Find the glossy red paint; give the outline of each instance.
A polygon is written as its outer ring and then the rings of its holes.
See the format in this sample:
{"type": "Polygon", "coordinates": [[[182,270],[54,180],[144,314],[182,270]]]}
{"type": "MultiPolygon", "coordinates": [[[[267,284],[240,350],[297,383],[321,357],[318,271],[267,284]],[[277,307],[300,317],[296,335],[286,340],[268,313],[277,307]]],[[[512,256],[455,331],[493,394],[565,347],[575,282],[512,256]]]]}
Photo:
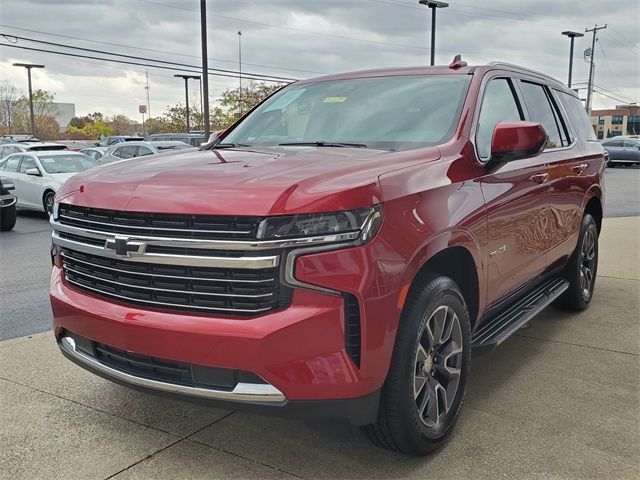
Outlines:
{"type": "Polygon", "coordinates": [[[363,246],[301,256],[296,265],[297,280],[352,294],[361,302],[362,360],[358,369],[345,352],[343,303],[340,297],[296,288],[291,307],[250,320],[158,311],[100,299],[75,290],[62,280],[59,267],[54,267],[50,289],[57,334],[64,328],[91,339],[137,353],[198,364],[247,370],[257,373],[293,400],[356,398],[375,391],[384,383],[406,294],[417,274],[436,254],[452,249],[467,254],[476,268],[468,273],[478,286],[466,303],[475,305],[474,325],[482,321],[484,313],[494,304],[538,274],[565,260],[577,243],[577,226],[589,198],[602,199],[603,148],[580,137],[569,148],[539,151],[547,136],[537,122],[502,123],[494,132],[493,150],[505,156],[527,151],[529,156],[488,169],[476,152],[475,135],[483,92],[489,78],[509,76],[529,79],[569,92],[559,83],[526,71],[497,66],[461,67],[454,70],[445,67],[386,70],[342,74],[304,82],[391,75],[473,75],[454,137],[440,146],[398,152],[337,148],[313,148],[200,151],[166,158],[139,158],[107,165],[73,177],[61,189],[56,200],[83,206],[130,211],[197,214],[266,215],[338,211],[383,203],[384,219],[377,237],[363,246]]]}
{"type": "Polygon", "coordinates": [[[497,124],[493,133],[491,145],[491,156],[492,160],[505,161],[511,161],[522,158],[527,158],[535,156],[539,154],[543,151],[548,140],[548,137],[543,127],[539,123],[522,121],[516,122],[510,122],[502,121],[497,124]]]}

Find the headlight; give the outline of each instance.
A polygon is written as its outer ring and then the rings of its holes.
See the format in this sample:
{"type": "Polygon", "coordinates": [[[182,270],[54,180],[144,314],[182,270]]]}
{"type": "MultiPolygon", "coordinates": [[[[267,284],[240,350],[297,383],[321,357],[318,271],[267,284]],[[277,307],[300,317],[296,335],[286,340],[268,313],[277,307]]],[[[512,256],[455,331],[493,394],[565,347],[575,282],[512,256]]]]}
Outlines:
{"type": "Polygon", "coordinates": [[[272,240],[298,238],[313,238],[317,241],[324,242],[342,241],[359,239],[363,242],[368,241],[375,236],[382,222],[382,205],[369,207],[353,210],[330,213],[312,214],[304,214],[289,216],[271,217],[264,220],[260,223],[257,235],[259,240],[272,240]]]}

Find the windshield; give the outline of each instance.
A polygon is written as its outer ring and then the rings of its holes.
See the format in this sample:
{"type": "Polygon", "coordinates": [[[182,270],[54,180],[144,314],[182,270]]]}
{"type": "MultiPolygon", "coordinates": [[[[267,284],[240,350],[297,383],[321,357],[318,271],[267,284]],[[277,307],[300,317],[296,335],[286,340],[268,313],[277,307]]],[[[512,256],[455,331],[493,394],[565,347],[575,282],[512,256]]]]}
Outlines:
{"type": "Polygon", "coordinates": [[[98,165],[100,163],[88,156],[83,154],[74,154],[71,155],[39,156],[39,159],[45,171],[50,174],[67,173],[72,173],[81,172],[98,165]]]}
{"type": "Polygon", "coordinates": [[[400,150],[439,144],[449,139],[453,135],[471,76],[467,75],[417,76],[413,75],[329,81],[285,88],[268,99],[253,112],[217,146],[221,147],[237,145],[248,146],[276,146],[286,144],[308,144],[322,146],[348,146],[400,150]]]}

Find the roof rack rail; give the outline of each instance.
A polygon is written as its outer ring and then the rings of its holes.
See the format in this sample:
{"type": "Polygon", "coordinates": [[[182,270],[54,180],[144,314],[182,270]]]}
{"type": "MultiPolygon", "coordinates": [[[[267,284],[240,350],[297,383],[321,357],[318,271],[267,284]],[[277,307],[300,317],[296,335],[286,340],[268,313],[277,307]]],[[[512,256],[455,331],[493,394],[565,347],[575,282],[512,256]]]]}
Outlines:
{"type": "Polygon", "coordinates": [[[507,67],[514,68],[544,77],[555,81],[562,84],[561,81],[547,74],[545,74],[523,66],[507,62],[499,61],[488,62],[488,65],[493,66],[503,66],[507,67]]]}

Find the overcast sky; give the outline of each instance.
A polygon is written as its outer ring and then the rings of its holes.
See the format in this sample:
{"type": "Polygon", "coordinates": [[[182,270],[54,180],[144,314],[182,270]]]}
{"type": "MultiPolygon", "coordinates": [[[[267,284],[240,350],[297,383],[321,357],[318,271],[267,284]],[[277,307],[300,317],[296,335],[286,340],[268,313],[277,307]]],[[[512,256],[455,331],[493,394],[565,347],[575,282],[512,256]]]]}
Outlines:
{"type": "MultiPolygon", "coordinates": [[[[74,58],[11,48],[7,44],[44,49],[69,50],[15,39],[11,35],[198,66],[200,59],[199,0],[48,0],[0,0],[0,66],[0,80],[8,80],[25,92],[26,72],[10,65],[15,62],[45,63],[47,69],[34,71],[34,87],[52,91],[58,101],[75,103],[78,116],[98,110],[108,115],[122,113],[138,119],[138,105],[146,102],[145,67],[74,58]]],[[[303,79],[327,73],[382,67],[427,64],[429,57],[429,11],[415,0],[208,0],[208,38],[210,67],[231,70],[238,70],[238,30],[242,31],[243,72],[303,79]]],[[[640,0],[605,2],[601,0],[450,0],[450,8],[438,11],[436,62],[448,63],[456,52],[472,65],[501,60],[533,68],[567,81],[569,40],[559,33],[567,29],[583,32],[585,28],[607,23],[607,29],[600,31],[596,50],[596,84],[604,94],[620,99],[616,100],[596,93],[593,108],[611,107],[626,100],[640,103],[640,0]]],[[[172,77],[177,71],[149,68],[151,113],[155,116],[184,98],[183,81],[172,77]]],[[[590,46],[591,36],[576,39],[573,81],[583,87],[588,77],[588,65],[583,59],[583,50],[590,46]]],[[[237,86],[237,79],[210,76],[211,97],[217,97],[225,88],[237,86]]]]}

